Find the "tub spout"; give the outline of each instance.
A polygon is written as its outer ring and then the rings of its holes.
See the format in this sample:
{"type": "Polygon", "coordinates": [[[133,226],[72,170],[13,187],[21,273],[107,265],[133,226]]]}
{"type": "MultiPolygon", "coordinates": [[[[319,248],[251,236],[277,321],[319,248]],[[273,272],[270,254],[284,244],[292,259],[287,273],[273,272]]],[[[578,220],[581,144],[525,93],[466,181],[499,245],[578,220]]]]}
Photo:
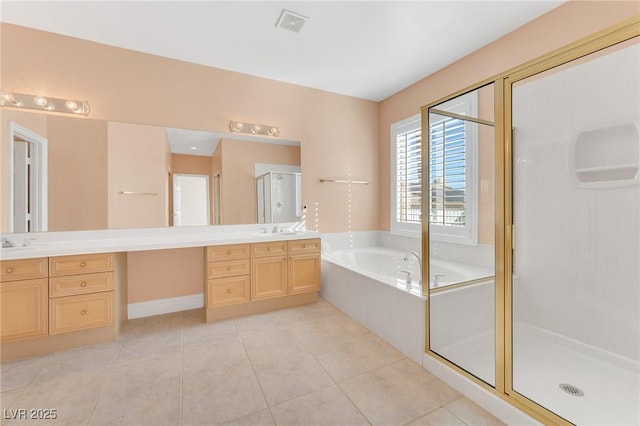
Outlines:
{"type": "MultiPolygon", "coordinates": [[[[405,255],[404,260],[404,261],[408,261],[411,256],[414,256],[418,261],[420,270],[420,274],[422,274],[422,260],[419,254],[415,251],[410,251],[405,255]]],[[[421,279],[417,281],[420,283],[421,283],[422,280],[421,279]]]]}

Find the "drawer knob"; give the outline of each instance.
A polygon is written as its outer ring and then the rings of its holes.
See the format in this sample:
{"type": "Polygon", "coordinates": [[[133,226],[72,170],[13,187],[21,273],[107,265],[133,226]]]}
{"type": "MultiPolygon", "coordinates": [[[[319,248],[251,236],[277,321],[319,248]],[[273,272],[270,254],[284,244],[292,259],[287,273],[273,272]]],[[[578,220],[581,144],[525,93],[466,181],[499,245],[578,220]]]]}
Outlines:
{"type": "Polygon", "coordinates": [[[86,265],[86,263],[85,262],[81,262],[80,265],[80,267],[85,267],[86,265]]]}
{"type": "Polygon", "coordinates": [[[87,310],[86,309],[82,309],[84,310],[81,310],[80,314],[82,315],[86,315],[87,314],[87,310]]]}
{"type": "Polygon", "coordinates": [[[227,270],[230,271],[232,270],[232,267],[230,266],[228,266],[227,270]]]}
{"type": "Polygon", "coordinates": [[[227,250],[227,255],[231,255],[232,251],[231,250],[227,250]]]}
{"type": "Polygon", "coordinates": [[[271,251],[272,249],[272,247],[268,247],[268,251],[271,251]]]}
{"type": "Polygon", "coordinates": [[[11,273],[13,272],[13,268],[7,268],[6,271],[6,273],[11,273]]]}
{"type": "Polygon", "coordinates": [[[227,293],[230,294],[232,293],[231,289],[227,289],[227,293]]]}
{"type": "Polygon", "coordinates": [[[304,243],[303,248],[307,248],[307,245],[305,244],[304,243]]]}
{"type": "Polygon", "coordinates": [[[85,282],[81,282],[80,286],[82,287],[86,287],[87,283],[85,282]]]}

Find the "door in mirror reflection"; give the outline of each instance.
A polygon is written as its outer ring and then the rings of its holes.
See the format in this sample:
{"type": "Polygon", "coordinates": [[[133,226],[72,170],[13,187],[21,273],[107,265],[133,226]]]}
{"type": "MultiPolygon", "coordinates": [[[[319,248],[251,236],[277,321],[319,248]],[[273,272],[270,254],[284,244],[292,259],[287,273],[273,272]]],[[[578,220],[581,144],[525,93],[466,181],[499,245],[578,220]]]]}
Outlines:
{"type": "Polygon", "coordinates": [[[7,165],[12,179],[12,184],[10,190],[12,194],[11,201],[12,201],[9,230],[13,232],[41,232],[47,230],[47,140],[42,136],[11,121],[9,130],[10,136],[9,151],[13,153],[11,160],[7,165]]]}
{"type": "Polygon", "coordinates": [[[205,175],[173,174],[173,214],[174,226],[183,226],[206,225],[210,225],[209,200],[209,177],[205,175]]]}

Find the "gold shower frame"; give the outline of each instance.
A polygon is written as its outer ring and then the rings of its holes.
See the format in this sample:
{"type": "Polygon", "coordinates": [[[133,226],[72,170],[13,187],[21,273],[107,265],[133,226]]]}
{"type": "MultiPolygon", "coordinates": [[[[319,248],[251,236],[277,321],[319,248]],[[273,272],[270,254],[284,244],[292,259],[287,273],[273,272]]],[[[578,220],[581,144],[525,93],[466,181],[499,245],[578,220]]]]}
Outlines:
{"type": "MultiPolygon", "coordinates": [[[[512,85],[519,81],[623,42],[640,37],[640,15],[634,17],[504,72],[421,107],[422,134],[427,136],[429,109],[456,97],[494,83],[495,173],[495,365],[495,387],[491,386],[470,373],[431,350],[429,343],[429,285],[423,287],[423,294],[426,298],[425,321],[425,353],[432,357],[529,415],[545,424],[572,425],[567,420],[527,398],[513,389],[512,328],[512,243],[514,234],[512,212],[513,201],[512,192],[512,97],[512,85]]],[[[422,220],[422,247],[423,259],[429,259],[429,220],[422,220]]],[[[428,178],[424,178],[422,185],[422,218],[428,218],[428,178]]],[[[423,263],[422,282],[429,283],[429,261],[423,263]]],[[[422,153],[422,165],[428,164],[429,144],[424,143],[422,153]]],[[[428,169],[423,166],[423,177],[428,177],[428,169]]]]}

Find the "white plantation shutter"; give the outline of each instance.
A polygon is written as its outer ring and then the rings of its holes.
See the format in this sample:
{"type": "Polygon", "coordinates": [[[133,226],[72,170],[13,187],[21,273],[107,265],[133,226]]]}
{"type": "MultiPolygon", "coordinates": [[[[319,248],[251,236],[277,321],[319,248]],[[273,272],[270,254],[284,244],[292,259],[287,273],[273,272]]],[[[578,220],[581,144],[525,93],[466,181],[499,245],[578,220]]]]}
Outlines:
{"type": "Polygon", "coordinates": [[[396,168],[397,172],[396,185],[397,202],[396,203],[396,221],[404,223],[412,223],[419,224],[421,220],[421,129],[417,128],[397,135],[396,142],[396,168]]]}
{"type": "Polygon", "coordinates": [[[430,198],[429,203],[430,223],[446,226],[466,226],[467,160],[465,121],[459,119],[447,118],[441,121],[430,125],[430,175],[429,190],[430,198]]]}
{"type": "MultiPolygon", "coordinates": [[[[421,157],[422,145],[420,114],[391,125],[391,233],[419,237],[421,232],[421,188],[423,173],[429,172],[428,194],[427,207],[429,211],[430,239],[467,244],[477,244],[476,217],[476,175],[477,171],[476,138],[477,131],[474,123],[442,115],[430,114],[429,119],[429,156],[428,164],[423,166],[421,157]]],[[[477,94],[471,93],[460,97],[447,104],[446,110],[464,115],[475,116],[477,109],[477,94]]]]}

